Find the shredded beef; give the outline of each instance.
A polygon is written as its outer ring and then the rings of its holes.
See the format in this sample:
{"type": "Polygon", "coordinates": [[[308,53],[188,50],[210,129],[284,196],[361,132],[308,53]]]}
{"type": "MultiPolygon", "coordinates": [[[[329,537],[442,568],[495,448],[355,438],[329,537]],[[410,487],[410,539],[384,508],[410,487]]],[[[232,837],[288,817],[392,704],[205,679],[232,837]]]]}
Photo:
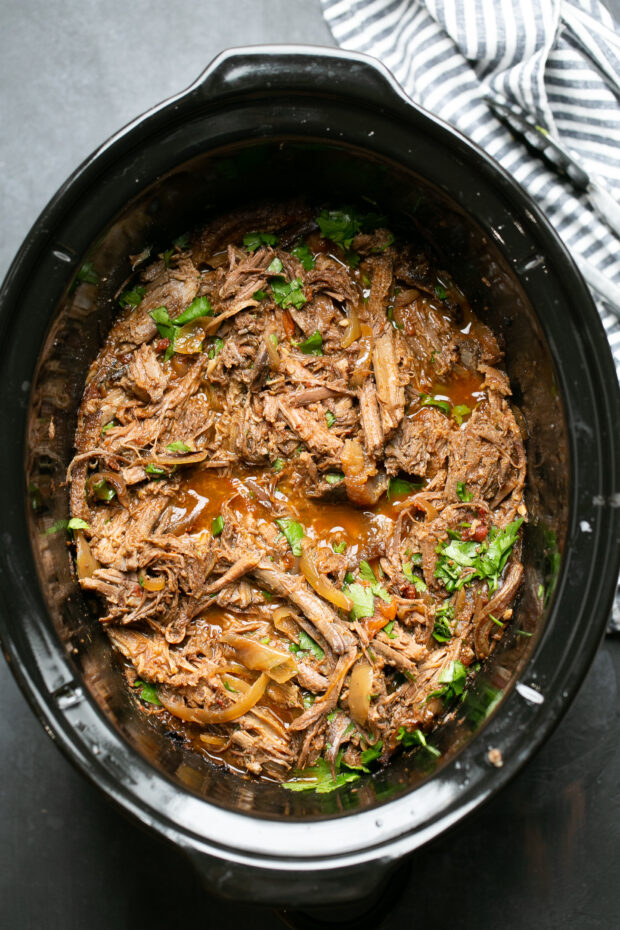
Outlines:
{"type": "Polygon", "coordinates": [[[303,790],[323,771],[353,779],[370,764],[383,765],[402,743],[420,746],[461,695],[475,659],[484,661],[509,626],[522,578],[520,525],[524,518],[525,451],[497,341],[432,254],[370,218],[293,203],[255,208],[218,218],[135,274],[138,297],[114,326],[89,373],[79,414],[75,456],[69,470],[72,516],[84,522],[75,530],[79,583],[102,600],[101,622],[125,663],[128,684],[140,705],[214,761],[303,790]],[[182,326],[173,322],[191,306],[205,312],[182,326]]]}

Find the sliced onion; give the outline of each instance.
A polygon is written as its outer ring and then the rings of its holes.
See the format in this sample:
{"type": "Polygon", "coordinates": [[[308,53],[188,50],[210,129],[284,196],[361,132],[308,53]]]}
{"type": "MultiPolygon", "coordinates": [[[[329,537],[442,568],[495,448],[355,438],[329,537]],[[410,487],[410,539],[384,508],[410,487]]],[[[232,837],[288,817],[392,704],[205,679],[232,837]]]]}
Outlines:
{"type": "Polygon", "coordinates": [[[76,566],[77,574],[79,579],[90,578],[100,567],[99,563],[92,554],[88,543],[84,536],[83,532],[78,530],[74,532],[74,536],[76,547],[76,566]]]}
{"type": "Polygon", "coordinates": [[[349,711],[356,723],[361,726],[365,726],[367,720],[371,698],[373,675],[373,669],[366,661],[360,661],[355,666],[351,674],[348,699],[349,711]]]}
{"type": "Polygon", "coordinates": [[[265,671],[270,678],[280,683],[287,681],[297,673],[297,666],[291,654],[282,652],[264,644],[232,632],[228,632],[221,637],[221,641],[233,647],[239,660],[247,669],[265,671]]]}
{"type": "Polygon", "coordinates": [[[193,708],[189,708],[182,700],[158,694],[162,705],[172,714],[188,722],[208,724],[224,723],[236,719],[249,711],[262,697],[269,682],[268,676],[263,672],[244,695],[230,707],[222,710],[209,710],[193,708]]]}
{"type": "Polygon", "coordinates": [[[139,578],[139,582],[142,588],[150,592],[158,592],[163,590],[166,586],[166,581],[165,577],[161,575],[155,578],[150,577],[146,575],[141,575],[139,578]]]}
{"type": "Polygon", "coordinates": [[[314,557],[314,553],[310,549],[303,547],[299,565],[301,571],[308,582],[318,594],[326,600],[348,612],[352,610],[353,604],[351,600],[345,593],[334,586],[329,579],[318,570],[314,557]]]}
{"type": "Polygon", "coordinates": [[[230,738],[222,736],[206,733],[202,733],[200,736],[201,741],[207,745],[209,749],[216,752],[224,750],[230,742],[230,738]]]}
{"type": "Polygon", "coordinates": [[[278,631],[282,632],[295,641],[298,634],[298,627],[293,618],[294,614],[290,608],[282,606],[275,609],[272,616],[273,625],[278,631]]]}
{"type": "Polygon", "coordinates": [[[362,332],[359,319],[356,308],[352,303],[349,308],[348,317],[348,324],[341,343],[341,348],[347,348],[361,337],[362,332]]]}
{"type": "Polygon", "coordinates": [[[202,349],[202,345],[206,334],[205,327],[206,318],[201,317],[193,320],[183,325],[177,330],[174,342],[174,352],[184,355],[190,355],[199,353],[202,349]]]}
{"type": "Polygon", "coordinates": [[[269,358],[270,365],[273,370],[279,370],[281,361],[277,345],[273,340],[273,334],[267,334],[265,338],[264,342],[269,358]]]}
{"type": "Polygon", "coordinates": [[[163,466],[169,466],[189,464],[194,464],[204,461],[207,456],[207,451],[201,451],[186,455],[172,455],[164,454],[151,457],[145,464],[150,463],[163,466]]]}
{"type": "Polygon", "coordinates": [[[412,498],[409,498],[407,502],[407,506],[413,505],[427,514],[428,519],[432,521],[438,517],[439,513],[435,506],[427,498],[422,495],[416,495],[412,498]]]}

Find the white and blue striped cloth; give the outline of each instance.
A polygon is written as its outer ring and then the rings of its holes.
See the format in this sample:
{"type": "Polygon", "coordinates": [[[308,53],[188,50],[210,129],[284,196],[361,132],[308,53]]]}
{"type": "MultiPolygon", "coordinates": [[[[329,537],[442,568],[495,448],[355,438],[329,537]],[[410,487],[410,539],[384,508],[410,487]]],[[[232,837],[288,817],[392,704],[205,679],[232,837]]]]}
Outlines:
{"type": "MultiPolygon", "coordinates": [[[[620,35],[615,32],[612,18],[598,0],[321,0],[325,18],[337,42],[343,47],[372,55],[384,63],[414,101],[455,126],[497,160],[536,200],[580,265],[585,261],[620,288],[620,241],[591,208],[589,200],[527,150],[493,114],[485,101],[488,94],[519,107],[549,131],[618,202],[620,198],[620,35]]],[[[599,297],[597,304],[620,378],[620,321],[599,297]]],[[[620,631],[620,590],[615,605],[612,626],[620,631]]]]}

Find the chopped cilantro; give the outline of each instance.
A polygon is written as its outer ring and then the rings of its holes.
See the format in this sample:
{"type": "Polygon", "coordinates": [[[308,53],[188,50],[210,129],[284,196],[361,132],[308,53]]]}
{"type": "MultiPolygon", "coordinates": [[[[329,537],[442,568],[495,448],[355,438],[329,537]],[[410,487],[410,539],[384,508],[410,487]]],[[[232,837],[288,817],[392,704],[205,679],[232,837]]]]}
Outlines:
{"type": "Polygon", "coordinates": [[[167,475],[166,469],[153,463],[149,463],[144,470],[149,474],[157,478],[161,478],[167,475]]]}
{"type": "Polygon", "coordinates": [[[282,471],[284,467],[284,461],[280,458],[276,458],[272,464],[272,468],[275,473],[278,473],[282,471]]]}
{"type": "Polygon", "coordinates": [[[462,502],[470,502],[473,498],[473,493],[466,490],[466,484],[463,482],[457,482],[457,495],[462,502]]]}
{"type": "Polygon", "coordinates": [[[328,428],[332,427],[336,421],[336,418],[333,413],[328,409],[325,413],[325,417],[327,424],[328,428]]]}
{"type": "Polygon", "coordinates": [[[119,298],[120,306],[124,308],[131,306],[136,308],[140,303],[145,293],[146,289],[144,286],[137,286],[132,289],[124,291],[119,298]]]}
{"type": "Polygon", "coordinates": [[[428,744],[425,735],[419,728],[412,731],[407,731],[402,725],[397,732],[397,739],[405,747],[417,745],[423,748],[436,758],[442,754],[436,748],[428,744]]]}
{"type": "Polygon", "coordinates": [[[303,702],[305,707],[308,708],[313,705],[316,699],[315,695],[311,693],[307,693],[303,695],[303,702]]]}
{"type": "Polygon", "coordinates": [[[224,518],[220,515],[216,516],[218,517],[213,518],[211,526],[212,534],[215,537],[220,536],[224,528],[224,518]]]}
{"type": "Polygon", "coordinates": [[[310,354],[319,356],[323,354],[322,347],[323,342],[321,334],[317,329],[312,335],[302,342],[297,345],[304,354],[310,354]]]}
{"type": "Polygon", "coordinates": [[[99,275],[94,271],[93,262],[91,261],[83,264],[76,275],[76,282],[96,284],[99,282],[99,275]]]}
{"type": "Polygon", "coordinates": [[[420,404],[423,406],[431,406],[441,410],[445,414],[450,417],[451,409],[449,402],[439,399],[437,399],[427,394],[421,394],[419,398],[420,404]]]}
{"type": "Polygon", "coordinates": [[[353,603],[350,617],[354,620],[374,616],[374,598],[373,593],[370,587],[362,585],[356,581],[347,585],[344,590],[353,603]]]}
{"type": "Polygon", "coordinates": [[[441,300],[445,300],[448,295],[446,289],[442,285],[438,284],[435,288],[435,295],[441,300]]]}
{"type": "Polygon", "coordinates": [[[300,629],[299,634],[299,646],[302,651],[310,652],[317,661],[321,661],[325,658],[325,654],[323,650],[316,641],[309,636],[303,629],[300,629]]]}
{"type": "Polygon", "coordinates": [[[408,495],[415,487],[413,483],[400,478],[390,478],[387,493],[388,501],[395,497],[400,497],[408,495]]]}
{"type": "Polygon", "coordinates": [[[384,587],[379,584],[375,575],[371,567],[367,561],[361,560],[359,567],[359,574],[362,579],[369,582],[371,587],[371,592],[382,599],[385,603],[391,603],[391,597],[384,587]]]}
{"type": "Polygon", "coordinates": [[[301,556],[302,551],[301,542],[305,535],[304,529],[302,525],[290,518],[281,518],[274,521],[286,539],[292,551],[295,556],[301,556]]]}
{"type": "Polygon", "coordinates": [[[300,262],[305,271],[312,270],[316,264],[315,259],[307,244],[300,242],[292,251],[292,253],[300,262]]]}
{"type": "Polygon", "coordinates": [[[452,407],[452,416],[459,426],[463,423],[463,418],[471,413],[471,409],[466,405],[462,404],[463,405],[457,405],[452,407]]]}
{"type": "Polygon", "coordinates": [[[448,642],[452,637],[452,631],[450,623],[454,616],[454,610],[453,606],[449,604],[436,610],[434,626],[432,634],[436,641],[441,642],[448,642]]]}
{"type": "Polygon", "coordinates": [[[113,428],[119,425],[115,419],[112,419],[105,424],[101,429],[101,433],[104,434],[113,428]]]}
{"type": "Polygon", "coordinates": [[[189,244],[189,237],[187,233],[185,233],[176,238],[172,244],[180,249],[186,249],[189,244]]]}
{"type": "Polygon", "coordinates": [[[168,451],[175,453],[188,453],[192,451],[182,440],[178,440],[168,444],[166,447],[168,451]]]}
{"type": "Polygon", "coordinates": [[[213,311],[210,303],[207,297],[203,296],[194,299],[182,314],[181,314],[172,322],[176,326],[181,326],[198,318],[213,315],[213,311]]]}
{"type": "Polygon", "coordinates": [[[388,622],[384,628],[383,626],[383,631],[390,639],[394,639],[398,638],[398,634],[393,632],[395,624],[395,620],[391,620],[393,621],[388,622]]]}
{"type": "Polygon", "coordinates": [[[146,682],[140,679],[136,679],[133,686],[141,689],[139,695],[140,699],[146,702],[157,706],[161,706],[161,703],[158,697],[156,686],[154,684],[146,682]]]}
{"type": "Polygon", "coordinates": [[[216,357],[224,346],[224,342],[222,338],[216,337],[213,343],[208,351],[208,357],[211,359],[216,357]]]}
{"type": "Polygon", "coordinates": [[[109,485],[105,478],[102,478],[99,482],[93,483],[91,487],[96,499],[108,502],[112,500],[116,495],[115,489],[109,485]]]}
{"type": "Polygon", "coordinates": [[[340,483],[344,480],[344,474],[340,473],[327,473],[324,477],[326,482],[331,485],[336,485],[340,483]]]}
{"type": "Polygon", "coordinates": [[[267,296],[265,291],[263,290],[256,290],[258,291],[254,292],[252,296],[254,300],[261,301],[267,296]]]}
{"type": "Polygon", "coordinates": [[[362,752],[360,758],[362,765],[367,765],[377,759],[381,754],[383,746],[383,741],[380,740],[372,746],[362,752]]]}
{"type": "Polygon", "coordinates": [[[272,233],[251,232],[244,235],[243,240],[244,247],[250,252],[254,252],[262,245],[275,246],[278,242],[278,237],[272,233]]]}
{"type": "Polygon", "coordinates": [[[267,635],[259,639],[259,642],[262,644],[268,645],[270,641],[270,637],[271,636],[267,635]]]}
{"type": "Polygon", "coordinates": [[[346,551],[347,545],[345,541],[341,541],[336,543],[332,543],[332,547],[334,552],[338,554],[342,554],[346,551]]]}
{"type": "Polygon", "coordinates": [[[356,211],[347,208],[340,210],[323,210],[317,220],[322,236],[343,247],[345,251],[349,250],[353,240],[360,231],[362,226],[361,217],[356,211]]]}
{"type": "Polygon", "coordinates": [[[279,275],[283,269],[283,265],[281,260],[277,257],[275,257],[267,268],[267,272],[270,274],[279,275]]]}
{"type": "Polygon", "coordinates": [[[439,556],[434,575],[443,582],[448,592],[453,592],[477,579],[486,580],[490,591],[496,590],[499,579],[514,545],[523,520],[520,518],[500,530],[492,526],[487,540],[481,543],[452,540],[446,544],[440,545],[437,549],[439,556]]]}
{"type": "Polygon", "coordinates": [[[303,282],[298,278],[288,283],[282,276],[277,276],[270,279],[270,284],[274,300],[280,307],[285,308],[291,305],[298,309],[307,301],[303,289],[303,282]]]}
{"type": "Polygon", "coordinates": [[[239,693],[237,688],[236,690],[225,678],[223,680],[222,678],[223,684],[226,690],[232,693],[239,693]]]}
{"type": "Polygon", "coordinates": [[[458,660],[452,660],[442,671],[439,677],[439,681],[442,687],[428,694],[427,701],[434,696],[439,696],[446,702],[462,694],[464,690],[465,683],[467,676],[467,671],[464,665],[458,660]]]}
{"type": "Polygon", "coordinates": [[[287,790],[296,791],[313,790],[318,793],[329,793],[361,777],[358,773],[349,771],[343,772],[338,770],[339,766],[335,766],[333,775],[329,763],[320,757],[315,764],[302,770],[297,770],[293,778],[281,784],[287,790]]]}
{"type": "Polygon", "coordinates": [[[413,573],[412,568],[412,563],[403,561],[402,566],[403,573],[408,580],[414,585],[417,593],[422,593],[427,590],[427,586],[421,577],[413,573]]]}

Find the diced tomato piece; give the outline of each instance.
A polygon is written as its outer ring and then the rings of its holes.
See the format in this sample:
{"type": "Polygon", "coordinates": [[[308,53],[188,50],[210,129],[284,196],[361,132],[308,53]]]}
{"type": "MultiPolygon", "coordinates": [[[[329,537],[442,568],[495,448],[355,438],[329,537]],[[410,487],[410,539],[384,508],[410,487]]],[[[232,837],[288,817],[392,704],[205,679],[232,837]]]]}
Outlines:
{"type": "Polygon", "coordinates": [[[157,352],[165,352],[170,345],[170,341],[167,337],[159,340],[155,343],[155,348],[157,352]]]}

